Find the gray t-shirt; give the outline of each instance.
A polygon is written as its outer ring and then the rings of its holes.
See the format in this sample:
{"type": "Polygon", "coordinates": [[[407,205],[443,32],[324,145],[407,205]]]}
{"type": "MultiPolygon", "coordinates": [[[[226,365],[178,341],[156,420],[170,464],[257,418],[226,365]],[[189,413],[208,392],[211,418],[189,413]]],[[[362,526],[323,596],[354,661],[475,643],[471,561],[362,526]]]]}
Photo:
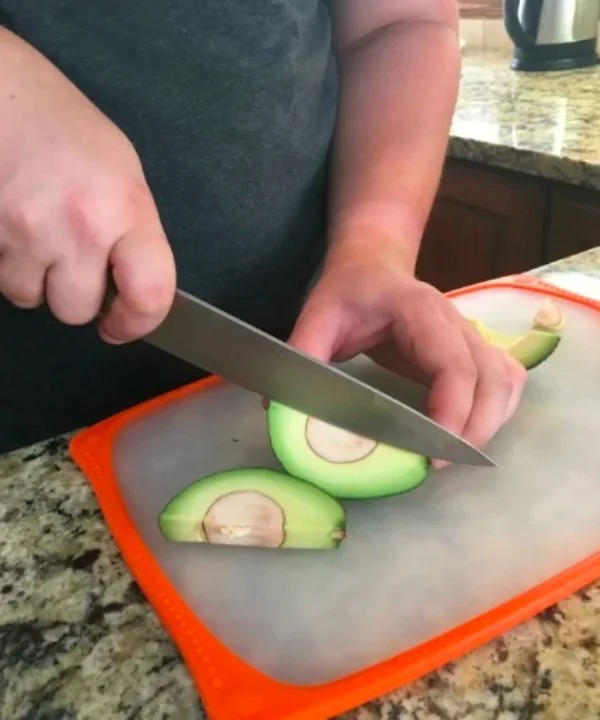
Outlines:
{"type": "MultiPolygon", "coordinates": [[[[283,337],[290,331],[307,285],[324,253],[327,163],[336,110],[336,67],[331,47],[329,11],[326,0],[106,0],[100,3],[77,0],[0,0],[0,8],[11,20],[15,32],[42,52],[130,137],[138,151],[176,259],[179,286],[272,333],[283,337]]],[[[96,327],[66,328],[53,321],[46,310],[20,311],[0,302],[0,322],[11,345],[0,350],[0,372],[12,379],[0,389],[0,452],[11,431],[17,445],[94,421],[131,404],[198,377],[200,373],[140,343],[117,349],[105,347],[96,337],[96,327]]]]}

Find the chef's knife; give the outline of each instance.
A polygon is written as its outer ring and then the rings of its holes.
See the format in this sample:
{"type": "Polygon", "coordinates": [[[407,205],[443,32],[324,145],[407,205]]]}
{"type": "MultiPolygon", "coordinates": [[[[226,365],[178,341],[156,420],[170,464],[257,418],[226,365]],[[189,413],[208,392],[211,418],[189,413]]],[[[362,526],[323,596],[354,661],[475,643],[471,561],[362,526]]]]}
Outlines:
{"type": "Polygon", "coordinates": [[[174,356],[258,394],[352,432],[392,446],[456,463],[471,465],[494,466],[493,461],[476,448],[415,409],[330,365],[313,358],[260,330],[181,290],[177,290],[170,312],[158,328],[143,339],[150,344],[174,356]]]}

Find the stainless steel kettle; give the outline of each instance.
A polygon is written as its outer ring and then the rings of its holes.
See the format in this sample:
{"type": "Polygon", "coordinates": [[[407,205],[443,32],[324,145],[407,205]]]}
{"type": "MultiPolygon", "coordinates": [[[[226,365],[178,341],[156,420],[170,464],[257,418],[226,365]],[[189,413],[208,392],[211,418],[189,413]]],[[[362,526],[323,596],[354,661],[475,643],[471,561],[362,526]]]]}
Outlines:
{"type": "Polygon", "coordinates": [[[600,0],[504,0],[503,7],[504,24],[507,32],[515,45],[511,67],[516,70],[540,71],[569,69],[590,66],[598,62],[597,45],[600,16],[600,0]]]}

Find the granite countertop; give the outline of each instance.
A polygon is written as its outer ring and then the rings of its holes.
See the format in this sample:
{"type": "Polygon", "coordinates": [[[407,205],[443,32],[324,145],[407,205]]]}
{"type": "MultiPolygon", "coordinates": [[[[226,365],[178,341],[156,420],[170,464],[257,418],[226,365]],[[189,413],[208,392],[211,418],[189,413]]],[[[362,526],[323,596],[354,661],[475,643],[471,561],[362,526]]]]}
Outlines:
{"type": "MultiPolygon", "coordinates": [[[[1,720],[197,720],[205,717],[191,681],[177,651],[126,568],[104,522],[90,487],[67,455],[68,437],[61,437],[0,457],[0,716],[1,720]]],[[[600,581],[555,606],[501,638],[409,686],[341,716],[337,720],[591,720],[600,717],[600,581]]],[[[566,282],[579,282],[577,272],[582,270],[597,294],[600,249],[584,253],[539,270],[535,274],[561,273],[566,282]]]]}
{"type": "Polygon", "coordinates": [[[470,49],[468,45],[464,52],[460,93],[451,131],[449,153],[451,157],[470,160],[594,189],[600,189],[600,66],[569,71],[538,73],[516,72],[510,69],[511,51],[470,49]]]}

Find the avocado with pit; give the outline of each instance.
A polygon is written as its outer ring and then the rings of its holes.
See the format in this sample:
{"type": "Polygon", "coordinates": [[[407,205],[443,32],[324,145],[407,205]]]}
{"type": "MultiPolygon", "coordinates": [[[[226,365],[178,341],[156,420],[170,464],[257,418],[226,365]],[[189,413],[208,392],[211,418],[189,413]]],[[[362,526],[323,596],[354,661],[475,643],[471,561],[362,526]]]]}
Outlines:
{"type": "MultiPolygon", "coordinates": [[[[338,498],[353,499],[370,499],[400,494],[415,489],[426,479],[430,468],[430,459],[418,454],[386,445],[339,428],[276,402],[269,402],[267,418],[271,447],[278,460],[289,474],[311,483],[338,498]]],[[[523,335],[511,335],[495,331],[476,320],[470,320],[480,334],[491,344],[505,350],[529,371],[552,356],[560,341],[560,331],[565,323],[562,312],[547,298],[540,306],[529,331],[523,335]]]]}
{"type": "Polygon", "coordinates": [[[488,327],[480,321],[470,318],[471,323],[483,338],[492,345],[506,351],[526,369],[531,370],[537,367],[551,356],[559,345],[561,338],[560,332],[566,321],[560,309],[547,297],[539,308],[534,318],[531,328],[524,335],[515,335],[498,332],[488,327]]]}
{"type": "Polygon", "coordinates": [[[335,497],[351,499],[366,499],[394,495],[414,489],[426,478],[430,464],[429,460],[423,456],[383,444],[337,427],[276,402],[269,402],[267,418],[271,446],[275,455],[288,473],[313,484],[335,497]]]}
{"type": "Polygon", "coordinates": [[[225,545],[321,550],[338,548],[346,535],[346,513],[337,500],[318,488],[301,480],[268,468],[245,468],[219,472],[197,480],[172,499],[164,508],[158,518],[159,527],[165,539],[176,542],[194,542],[225,545]]]}

